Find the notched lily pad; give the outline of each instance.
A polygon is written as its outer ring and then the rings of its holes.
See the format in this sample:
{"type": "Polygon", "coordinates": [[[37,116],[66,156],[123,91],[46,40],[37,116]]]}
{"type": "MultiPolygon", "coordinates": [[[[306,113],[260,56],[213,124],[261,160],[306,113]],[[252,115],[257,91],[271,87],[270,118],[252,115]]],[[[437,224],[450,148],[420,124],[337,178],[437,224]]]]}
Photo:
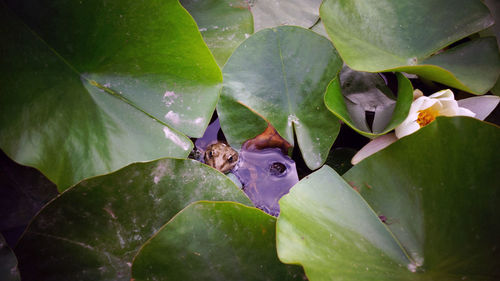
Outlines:
{"type": "MultiPolygon", "coordinates": [[[[221,102],[217,108],[223,130],[229,143],[234,147],[241,147],[242,134],[248,135],[249,131],[241,132],[241,128],[246,128],[253,119],[246,118],[250,114],[260,116],[272,125],[284,139],[293,145],[295,132],[300,149],[307,165],[312,169],[320,167],[325,160],[339,130],[339,122],[327,109],[322,100],[325,89],[341,68],[342,63],[330,41],[312,31],[297,27],[284,26],[271,29],[265,29],[251,36],[238,47],[223,68],[224,84],[221,94],[221,102]]],[[[262,126],[262,120],[251,123],[260,129],[248,138],[254,137],[262,132],[266,125],[262,126]]]]}
{"type": "Polygon", "coordinates": [[[143,243],[147,240],[178,212],[190,203],[199,200],[220,200],[235,201],[250,205],[250,201],[238,187],[233,184],[231,180],[212,168],[193,160],[162,159],[154,162],[133,164],[111,174],[86,180],[69,189],[45,207],[33,220],[16,248],[23,280],[72,280],[76,279],[93,280],[130,280],[130,268],[133,257],[143,243]]]}

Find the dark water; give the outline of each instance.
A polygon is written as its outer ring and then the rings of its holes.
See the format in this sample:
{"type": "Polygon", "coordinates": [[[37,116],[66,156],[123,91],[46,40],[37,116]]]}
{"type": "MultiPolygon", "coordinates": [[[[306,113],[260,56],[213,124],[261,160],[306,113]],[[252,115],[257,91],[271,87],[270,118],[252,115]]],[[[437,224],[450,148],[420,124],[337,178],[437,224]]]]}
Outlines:
{"type": "MultiPolygon", "coordinates": [[[[256,207],[274,216],[278,216],[280,208],[278,202],[283,195],[287,194],[291,187],[299,181],[295,162],[278,148],[265,148],[259,150],[255,149],[249,150],[245,149],[241,149],[238,162],[235,168],[231,171],[241,183],[243,190],[256,207]]],[[[215,119],[208,127],[206,131],[202,137],[195,140],[195,148],[190,157],[203,162],[203,154],[208,145],[224,140],[224,136],[221,132],[218,119],[215,119]]]]}
{"type": "Polygon", "coordinates": [[[279,148],[269,148],[261,150],[251,151],[244,150],[240,151],[239,161],[233,172],[242,184],[243,190],[251,200],[256,207],[274,216],[278,216],[280,210],[278,202],[281,197],[289,192],[290,188],[299,181],[295,163],[292,159],[282,153],[279,148]]]}

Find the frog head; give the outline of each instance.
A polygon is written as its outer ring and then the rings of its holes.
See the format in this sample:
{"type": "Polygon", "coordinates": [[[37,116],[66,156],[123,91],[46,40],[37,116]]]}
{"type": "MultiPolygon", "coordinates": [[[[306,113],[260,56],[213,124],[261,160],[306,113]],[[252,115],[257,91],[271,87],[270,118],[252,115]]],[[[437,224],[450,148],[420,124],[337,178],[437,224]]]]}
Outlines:
{"type": "Polygon", "coordinates": [[[220,142],[218,143],[212,144],[207,147],[204,158],[206,164],[224,173],[228,173],[232,169],[233,169],[236,164],[238,160],[238,153],[228,145],[224,143],[220,142]]]}

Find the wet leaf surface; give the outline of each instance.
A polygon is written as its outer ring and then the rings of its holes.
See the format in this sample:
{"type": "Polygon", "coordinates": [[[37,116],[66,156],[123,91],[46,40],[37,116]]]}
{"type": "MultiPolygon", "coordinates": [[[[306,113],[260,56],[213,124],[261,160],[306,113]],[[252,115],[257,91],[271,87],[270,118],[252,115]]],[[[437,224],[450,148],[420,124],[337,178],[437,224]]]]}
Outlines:
{"type": "Polygon", "coordinates": [[[130,268],[133,257],[143,243],[147,240],[178,212],[190,203],[199,200],[220,200],[235,201],[251,205],[244,193],[222,174],[211,168],[194,160],[163,159],[154,162],[133,164],[111,174],[86,180],[68,190],[46,206],[30,225],[15,250],[19,260],[19,267],[24,280],[130,280],[130,268]]]}
{"type": "Polygon", "coordinates": [[[251,0],[249,1],[255,24],[255,31],[258,31],[262,29],[284,25],[289,25],[300,26],[306,28],[312,27],[319,19],[319,8],[322,1],[320,0],[274,0],[270,1],[264,0],[251,0]]]}
{"type": "Polygon", "coordinates": [[[291,189],[289,194],[284,196],[280,201],[281,211],[277,224],[277,249],[280,260],[286,263],[301,264],[310,280],[334,280],[340,278],[344,280],[406,280],[402,277],[408,276],[406,266],[412,262],[404,254],[397,242],[376,215],[353,188],[346,183],[335,171],[328,166],[322,168],[303,179],[291,189]]]}
{"type": "Polygon", "coordinates": [[[230,202],[197,202],[184,209],[167,224],[151,240],[147,242],[135,258],[132,269],[135,280],[244,280],[304,280],[301,267],[282,264],[278,259],[275,248],[275,219],[257,209],[230,202]]]}
{"type": "Polygon", "coordinates": [[[355,0],[344,1],[334,0],[325,0],[320,9],[320,14],[329,35],[346,64],[353,69],[372,72],[401,71],[417,74],[421,77],[442,83],[446,85],[476,94],[483,94],[493,87],[500,73],[500,56],[495,38],[480,38],[443,50],[447,46],[461,39],[484,29],[493,24],[493,20],[488,10],[481,1],[455,0],[428,0],[416,2],[409,0],[389,0],[364,2],[355,0]]]}
{"type": "Polygon", "coordinates": [[[341,276],[345,280],[496,280],[500,277],[498,247],[500,243],[499,200],[500,177],[496,171],[500,163],[500,155],[496,145],[500,140],[500,131],[497,126],[466,117],[440,118],[413,134],[403,138],[351,168],[342,178],[326,166],[302,180],[280,201],[281,212],[277,225],[277,246],[280,259],[286,263],[301,263],[311,281],[341,276]]]}
{"type": "Polygon", "coordinates": [[[407,250],[414,260],[423,263],[423,270],[433,272],[446,272],[464,276],[470,281],[483,276],[488,280],[496,280],[500,275],[500,262],[498,250],[500,243],[500,224],[498,218],[500,211],[500,178],[497,172],[500,162],[500,152],[497,146],[500,140],[500,130],[497,126],[470,118],[463,117],[447,118],[441,117],[410,136],[401,139],[382,151],[364,160],[343,176],[358,187],[361,194],[377,214],[386,216],[392,223],[387,226],[407,250]]]}
{"type": "Polygon", "coordinates": [[[202,1],[194,0],[180,0],[181,3],[195,20],[202,35],[204,40],[212,52],[219,66],[222,67],[237,46],[249,36],[253,33],[253,20],[248,3],[244,0],[206,0],[202,1]]]}
{"type": "Polygon", "coordinates": [[[6,43],[0,46],[2,75],[0,82],[4,86],[0,98],[0,147],[17,162],[39,169],[62,190],[85,178],[113,171],[135,161],[146,161],[168,156],[186,158],[193,144],[180,131],[194,137],[201,136],[215,107],[221,81],[221,73],[198,31],[195,22],[177,1],[152,2],[147,4],[124,0],[111,3],[99,0],[90,2],[38,1],[4,1],[0,4],[1,36],[6,43]]]}
{"type": "Polygon", "coordinates": [[[238,47],[226,64],[223,70],[224,84],[219,105],[217,109],[222,127],[229,143],[234,147],[239,147],[243,138],[239,134],[251,135],[244,140],[254,137],[265,129],[258,117],[246,118],[251,114],[248,109],[271,124],[283,138],[294,146],[294,132],[306,163],[310,169],[318,168],[325,160],[339,129],[339,122],[326,108],[323,102],[324,90],[341,68],[341,62],[331,42],[309,30],[297,27],[278,27],[273,29],[265,29],[253,35],[238,47]],[[248,130],[257,128],[261,129],[252,135],[248,130]],[[251,127],[243,132],[237,128],[246,128],[251,127]]]}

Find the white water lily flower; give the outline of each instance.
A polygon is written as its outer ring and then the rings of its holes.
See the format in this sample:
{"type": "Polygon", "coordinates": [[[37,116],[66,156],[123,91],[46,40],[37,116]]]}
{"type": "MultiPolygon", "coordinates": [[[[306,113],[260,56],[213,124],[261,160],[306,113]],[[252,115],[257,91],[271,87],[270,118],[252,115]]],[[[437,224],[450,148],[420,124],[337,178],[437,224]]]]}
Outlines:
{"type": "Polygon", "coordinates": [[[455,99],[452,91],[448,89],[437,92],[430,96],[421,96],[412,102],[408,117],[399,125],[395,129],[396,138],[400,138],[410,134],[425,126],[435,120],[436,116],[467,116],[474,117],[475,113],[466,108],[460,107],[455,99]]]}
{"type": "Polygon", "coordinates": [[[408,117],[395,129],[396,134],[392,133],[380,136],[372,140],[366,145],[352,158],[351,163],[354,165],[369,156],[385,148],[402,137],[410,134],[433,121],[438,116],[456,116],[461,115],[474,117],[480,120],[484,120],[496,107],[500,102],[500,97],[496,96],[478,96],[456,101],[454,100],[454,96],[451,90],[444,90],[436,93],[426,98],[419,89],[414,90],[414,100],[411,106],[408,117]]]}

